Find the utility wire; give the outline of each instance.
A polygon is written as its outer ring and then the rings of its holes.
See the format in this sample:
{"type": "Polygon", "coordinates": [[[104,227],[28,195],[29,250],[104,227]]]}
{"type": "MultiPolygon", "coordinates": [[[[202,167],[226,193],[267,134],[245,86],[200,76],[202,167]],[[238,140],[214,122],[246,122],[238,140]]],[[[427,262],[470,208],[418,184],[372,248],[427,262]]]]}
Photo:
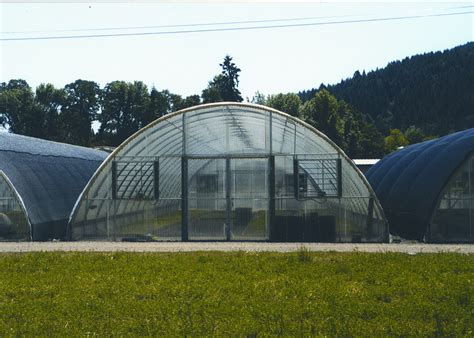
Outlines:
{"type": "Polygon", "coordinates": [[[302,21],[325,19],[339,18],[343,17],[360,16],[362,15],[340,15],[338,16],[331,16],[309,17],[290,18],[284,19],[273,19],[259,20],[237,21],[202,23],[181,24],[167,25],[139,26],[117,27],[90,28],[82,29],[49,30],[38,31],[40,30],[3,32],[2,34],[13,34],[36,33],[64,32],[96,31],[128,30],[141,29],[171,28],[188,27],[216,26],[225,25],[251,24],[260,23],[279,22],[302,21]]]}
{"type": "Polygon", "coordinates": [[[378,18],[338,21],[334,21],[311,23],[288,24],[284,25],[251,26],[242,27],[220,28],[215,28],[192,30],[159,31],[151,32],[118,33],[85,35],[63,35],[55,36],[33,37],[9,38],[0,38],[0,41],[16,41],[39,40],[79,39],[92,38],[118,37],[135,36],[162,35],[187,34],[192,33],[200,33],[217,32],[250,30],[267,29],[297,27],[319,26],[358,23],[379,22],[390,21],[394,21],[435,17],[453,16],[469,14],[474,14],[474,11],[464,11],[466,12],[444,13],[438,14],[416,15],[378,18]]]}
{"type": "MultiPolygon", "coordinates": [[[[0,34],[15,34],[38,33],[65,32],[77,32],[100,31],[127,30],[145,29],[168,28],[193,27],[214,26],[229,25],[252,24],[260,23],[281,22],[304,21],[323,19],[343,18],[345,17],[370,16],[375,14],[369,14],[353,14],[329,16],[303,17],[280,19],[269,19],[257,20],[235,21],[219,22],[203,23],[180,24],[168,25],[157,25],[139,26],[117,27],[88,28],[76,29],[43,30],[15,31],[0,32],[0,34]]],[[[457,7],[450,7],[438,10],[436,9],[432,9],[421,11],[422,12],[445,11],[449,10],[473,8],[474,6],[459,6],[457,7]]]]}

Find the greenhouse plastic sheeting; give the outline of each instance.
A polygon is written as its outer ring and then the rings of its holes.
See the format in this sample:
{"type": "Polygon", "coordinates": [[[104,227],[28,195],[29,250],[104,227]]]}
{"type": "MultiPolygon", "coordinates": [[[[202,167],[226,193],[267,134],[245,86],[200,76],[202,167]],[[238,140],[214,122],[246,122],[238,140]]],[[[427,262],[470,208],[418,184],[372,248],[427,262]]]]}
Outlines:
{"type": "Polygon", "coordinates": [[[464,131],[455,133],[436,139],[412,145],[392,153],[385,157],[373,166],[366,174],[368,180],[372,186],[383,208],[390,225],[390,232],[407,239],[422,240],[429,232],[431,219],[442,195],[443,189],[447,186],[450,179],[474,150],[474,129],[469,129],[464,131]]]}
{"type": "Polygon", "coordinates": [[[100,167],[82,194],[71,216],[69,234],[71,239],[146,240],[231,240],[330,241],[349,242],[354,241],[377,242],[388,240],[387,225],[381,208],[369,184],[354,164],[336,145],[323,134],[297,118],[264,106],[240,103],[216,103],[193,107],[162,117],[140,130],[117,148],[100,167]],[[299,166],[303,187],[302,200],[294,196],[294,167],[296,162],[299,166]]]}
{"type": "Polygon", "coordinates": [[[32,228],[32,240],[46,240],[56,238],[65,238],[66,226],[69,215],[78,197],[95,171],[106,157],[107,153],[83,147],[75,146],[7,133],[0,133],[0,168],[13,184],[24,203],[32,228]]]}

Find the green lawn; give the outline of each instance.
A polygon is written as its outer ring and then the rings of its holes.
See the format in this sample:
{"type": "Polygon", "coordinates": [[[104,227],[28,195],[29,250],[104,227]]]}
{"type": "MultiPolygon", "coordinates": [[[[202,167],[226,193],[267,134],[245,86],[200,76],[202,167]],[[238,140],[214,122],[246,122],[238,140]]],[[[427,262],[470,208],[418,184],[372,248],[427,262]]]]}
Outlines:
{"type": "Polygon", "coordinates": [[[283,335],[437,335],[474,336],[474,255],[448,254],[420,254],[413,256],[404,254],[338,253],[312,253],[302,250],[291,254],[263,253],[181,253],[175,254],[151,253],[37,253],[0,255],[0,335],[54,335],[58,336],[127,334],[138,335],[256,335],[260,334],[283,335]]]}

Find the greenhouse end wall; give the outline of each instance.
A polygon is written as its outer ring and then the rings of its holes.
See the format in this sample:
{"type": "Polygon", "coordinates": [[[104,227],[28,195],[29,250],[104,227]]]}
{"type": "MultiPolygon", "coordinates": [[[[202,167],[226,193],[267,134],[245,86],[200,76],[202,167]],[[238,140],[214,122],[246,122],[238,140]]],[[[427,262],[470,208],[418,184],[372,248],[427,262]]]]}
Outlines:
{"type": "Polygon", "coordinates": [[[20,197],[11,183],[8,177],[0,169],[0,241],[16,241],[31,240],[31,226],[24,207],[20,197]]]}
{"type": "Polygon", "coordinates": [[[474,156],[472,153],[463,163],[447,183],[438,200],[427,233],[427,239],[431,242],[452,242],[459,243],[461,242],[474,243],[474,156]]]}
{"type": "Polygon", "coordinates": [[[323,134],[296,118],[263,106],[234,103],[220,103],[198,106],[168,115],[152,123],[131,137],[115,150],[101,166],[87,186],[72,213],[69,225],[69,238],[75,240],[106,240],[139,241],[160,240],[177,241],[182,240],[332,242],[383,242],[388,240],[388,226],[379,203],[364,177],[342,151],[323,134]]]}

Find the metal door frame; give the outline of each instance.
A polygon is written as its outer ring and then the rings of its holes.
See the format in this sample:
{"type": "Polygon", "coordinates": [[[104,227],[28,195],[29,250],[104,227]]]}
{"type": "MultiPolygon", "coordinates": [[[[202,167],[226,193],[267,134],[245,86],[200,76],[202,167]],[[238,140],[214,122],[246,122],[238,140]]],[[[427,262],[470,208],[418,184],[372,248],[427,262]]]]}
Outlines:
{"type": "Polygon", "coordinates": [[[267,177],[268,187],[268,198],[269,203],[268,208],[268,220],[267,225],[268,237],[271,241],[271,226],[275,209],[275,163],[274,156],[269,154],[233,154],[231,155],[196,155],[182,156],[181,175],[182,185],[181,183],[182,191],[182,241],[189,241],[189,211],[188,160],[212,160],[221,159],[225,160],[225,186],[226,206],[225,241],[232,241],[231,235],[232,223],[232,200],[231,181],[232,177],[231,170],[231,160],[238,159],[268,159],[268,173],[267,177]]]}

